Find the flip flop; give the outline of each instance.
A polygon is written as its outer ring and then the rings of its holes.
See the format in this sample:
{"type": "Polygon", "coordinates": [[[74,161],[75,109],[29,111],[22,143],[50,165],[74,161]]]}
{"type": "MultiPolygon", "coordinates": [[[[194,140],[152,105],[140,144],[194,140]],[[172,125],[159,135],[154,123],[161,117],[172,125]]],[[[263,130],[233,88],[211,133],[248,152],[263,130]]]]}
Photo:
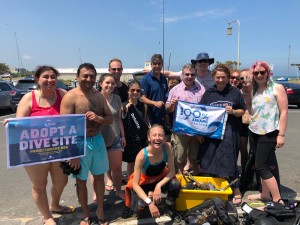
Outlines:
{"type": "Polygon", "coordinates": [[[61,206],[62,208],[62,210],[53,210],[49,211],[52,213],[59,214],[70,214],[74,212],[75,211],[75,207],[73,206],[61,206]]]}
{"type": "Polygon", "coordinates": [[[108,191],[114,191],[114,185],[113,184],[111,185],[106,184],[105,186],[105,190],[108,191]]]}
{"type": "Polygon", "coordinates": [[[242,196],[241,195],[237,195],[233,197],[232,200],[233,205],[236,206],[236,207],[241,205],[242,201],[242,196]]]}
{"type": "Polygon", "coordinates": [[[98,225],[97,219],[96,221],[95,219],[91,217],[87,217],[85,218],[81,218],[81,220],[80,225],[82,225],[82,222],[86,223],[84,224],[87,225],[98,225]]]}
{"type": "Polygon", "coordinates": [[[97,221],[98,219],[98,224],[100,225],[104,224],[102,225],[109,225],[109,221],[105,218],[104,219],[100,219],[96,217],[97,221]]]}

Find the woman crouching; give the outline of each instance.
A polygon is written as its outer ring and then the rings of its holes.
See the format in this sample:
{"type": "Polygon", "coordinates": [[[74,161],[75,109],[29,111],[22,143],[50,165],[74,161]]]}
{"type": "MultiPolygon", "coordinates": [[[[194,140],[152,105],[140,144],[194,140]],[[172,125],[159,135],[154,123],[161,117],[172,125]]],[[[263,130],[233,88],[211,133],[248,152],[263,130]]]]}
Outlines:
{"type": "Polygon", "coordinates": [[[138,196],[138,202],[139,210],[145,206],[148,205],[151,216],[155,218],[160,217],[160,213],[157,205],[161,203],[162,198],[161,194],[165,189],[168,192],[165,206],[165,212],[168,213],[172,212],[175,201],[179,194],[180,188],[181,187],[179,182],[175,177],[174,157],[170,143],[165,142],[165,134],[162,126],[154,124],[148,131],[148,146],[141,150],[138,154],[135,161],[134,172],[131,176],[125,189],[126,195],[126,199],[125,203],[126,207],[124,211],[129,211],[131,204],[131,193],[138,196]]]}

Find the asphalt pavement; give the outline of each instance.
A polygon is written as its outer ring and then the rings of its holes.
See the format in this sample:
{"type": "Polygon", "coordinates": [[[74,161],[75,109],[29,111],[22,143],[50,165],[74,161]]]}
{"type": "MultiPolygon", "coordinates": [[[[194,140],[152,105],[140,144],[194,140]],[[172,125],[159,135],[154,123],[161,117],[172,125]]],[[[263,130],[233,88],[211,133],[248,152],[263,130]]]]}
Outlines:
{"type": "MultiPolygon", "coordinates": [[[[24,168],[7,169],[6,148],[6,141],[5,128],[1,125],[3,120],[15,116],[14,114],[10,115],[6,113],[0,112],[0,200],[0,225],[39,225],[44,223],[33,202],[31,194],[31,185],[24,168]]],[[[289,107],[289,120],[286,135],[286,145],[281,149],[277,150],[277,156],[280,170],[282,197],[286,198],[300,200],[300,177],[299,166],[300,154],[298,137],[300,133],[300,109],[289,107]]],[[[105,191],[105,197],[104,210],[108,220],[113,224],[122,224],[126,225],[133,224],[174,224],[167,215],[155,220],[151,218],[138,220],[134,217],[126,219],[121,219],[121,216],[124,203],[119,198],[115,196],[115,192],[109,192],[105,191]]],[[[64,215],[54,215],[60,225],[73,225],[80,223],[81,213],[81,209],[76,196],[74,184],[76,180],[69,178],[68,184],[64,191],[61,200],[61,204],[74,206],[76,209],[75,213],[64,215]]],[[[96,205],[93,204],[91,192],[89,192],[89,206],[92,212],[95,213],[96,205]]],[[[247,192],[243,200],[246,201],[246,196],[253,192],[247,192]]],[[[123,171],[125,171],[126,165],[123,165],[123,171]]],[[[89,191],[91,187],[88,181],[89,191]]],[[[183,222],[176,224],[185,224],[183,222]]],[[[49,183],[51,182],[49,178],[49,183]]],[[[48,191],[49,194],[49,186],[48,191]]]]}

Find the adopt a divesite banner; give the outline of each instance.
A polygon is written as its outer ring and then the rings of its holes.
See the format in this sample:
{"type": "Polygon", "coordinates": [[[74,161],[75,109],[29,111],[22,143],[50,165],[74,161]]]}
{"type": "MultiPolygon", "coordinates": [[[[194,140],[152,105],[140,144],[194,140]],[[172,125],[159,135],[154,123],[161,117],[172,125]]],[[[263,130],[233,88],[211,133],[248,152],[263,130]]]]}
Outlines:
{"type": "Polygon", "coordinates": [[[193,136],[204,136],[217,139],[223,139],[224,133],[226,127],[226,123],[228,115],[227,114],[225,108],[221,107],[217,107],[198,104],[181,101],[178,101],[176,109],[176,114],[174,119],[174,123],[173,132],[181,134],[185,134],[193,136]]]}
{"type": "Polygon", "coordinates": [[[85,156],[86,124],[86,119],[85,115],[73,114],[69,114],[67,115],[44,116],[30,117],[26,117],[10,119],[6,125],[6,132],[7,166],[8,168],[32,165],[56,161],[61,161],[65,159],[76,158],[85,156]]]}

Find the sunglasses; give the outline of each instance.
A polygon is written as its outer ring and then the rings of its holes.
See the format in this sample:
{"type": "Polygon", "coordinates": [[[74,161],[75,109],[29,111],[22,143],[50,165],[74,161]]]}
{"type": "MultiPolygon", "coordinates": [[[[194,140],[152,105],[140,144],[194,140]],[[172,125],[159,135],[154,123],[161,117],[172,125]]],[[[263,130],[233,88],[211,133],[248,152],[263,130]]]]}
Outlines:
{"type": "Polygon", "coordinates": [[[124,69],[122,68],[111,68],[111,70],[116,71],[122,71],[124,69]]]}
{"type": "Polygon", "coordinates": [[[238,78],[242,81],[246,78],[243,77],[238,78]]]}
{"type": "Polygon", "coordinates": [[[261,74],[262,76],[266,74],[266,71],[256,71],[252,73],[257,76],[257,75],[261,74]]]}
{"type": "Polygon", "coordinates": [[[153,62],[152,65],[154,66],[158,66],[162,65],[162,62],[153,62]]]}
{"type": "Polygon", "coordinates": [[[135,92],[140,93],[142,91],[139,89],[130,89],[130,92],[133,93],[135,92]]]}
{"type": "Polygon", "coordinates": [[[193,73],[185,73],[184,75],[188,77],[190,76],[193,77],[196,75],[193,73]]]}
{"type": "Polygon", "coordinates": [[[235,76],[231,76],[230,79],[235,80],[233,79],[240,80],[240,77],[235,76]]]}
{"type": "Polygon", "coordinates": [[[196,62],[201,63],[209,63],[209,60],[205,59],[201,59],[203,60],[199,60],[196,62]]]}

